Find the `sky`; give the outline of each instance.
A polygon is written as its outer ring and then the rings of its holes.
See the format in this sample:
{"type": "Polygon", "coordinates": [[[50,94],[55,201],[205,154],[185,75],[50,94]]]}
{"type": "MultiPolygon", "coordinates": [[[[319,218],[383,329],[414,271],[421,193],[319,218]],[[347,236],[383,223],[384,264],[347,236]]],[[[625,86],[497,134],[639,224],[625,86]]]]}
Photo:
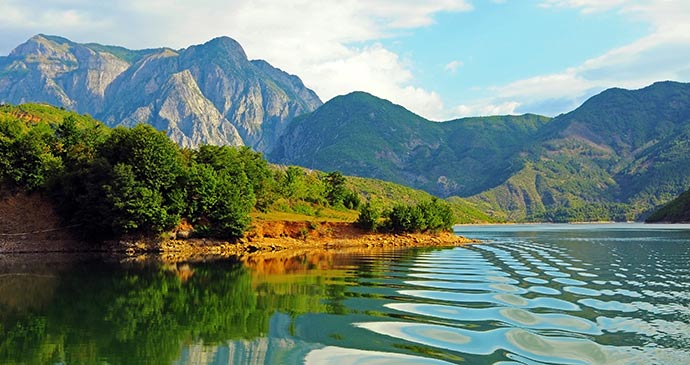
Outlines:
{"type": "Polygon", "coordinates": [[[118,45],[133,49],[168,47],[179,49],[202,43],[219,36],[230,36],[241,44],[250,59],[265,59],[274,66],[299,77],[325,101],[353,91],[365,91],[397,103],[426,118],[439,121],[468,116],[533,113],[553,116],[573,110],[588,98],[610,87],[637,89],[662,80],[690,82],[690,0],[293,0],[119,0],[103,1],[81,0],[0,0],[0,55],[8,55],[13,48],[39,33],[63,36],[76,42],[118,45]]]}

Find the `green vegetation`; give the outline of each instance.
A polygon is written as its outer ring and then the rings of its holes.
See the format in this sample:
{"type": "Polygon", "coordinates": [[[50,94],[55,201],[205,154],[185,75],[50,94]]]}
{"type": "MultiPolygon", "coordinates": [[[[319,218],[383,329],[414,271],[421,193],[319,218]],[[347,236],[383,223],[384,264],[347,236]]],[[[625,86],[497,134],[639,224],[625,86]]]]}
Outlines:
{"type": "Polygon", "coordinates": [[[0,303],[0,364],[171,364],[180,359],[182,347],[202,342],[206,345],[225,344],[229,341],[260,338],[268,335],[271,318],[278,312],[294,317],[306,313],[322,313],[335,310],[345,298],[341,272],[334,270],[327,272],[330,280],[322,280],[320,276],[300,275],[282,275],[280,284],[263,281],[241,264],[224,261],[179,266],[161,267],[135,265],[120,267],[101,262],[85,263],[50,276],[50,280],[25,282],[25,275],[6,277],[2,294],[10,298],[25,298],[26,285],[36,292],[47,293],[39,299],[28,298],[35,306],[12,305],[17,301],[9,300],[0,303]]]}
{"type": "Polygon", "coordinates": [[[366,202],[366,203],[360,206],[358,217],[356,221],[356,225],[365,230],[373,232],[377,231],[380,225],[379,221],[381,217],[382,213],[378,206],[370,202],[366,202]]]}
{"type": "Polygon", "coordinates": [[[417,204],[398,204],[386,211],[382,212],[379,207],[369,202],[365,203],[360,208],[360,212],[356,224],[362,228],[371,231],[376,231],[379,229],[397,233],[410,233],[431,232],[450,231],[455,220],[450,204],[435,198],[428,201],[423,201],[417,204]]]}
{"type": "Polygon", "coordinates": [[[402,233],[409,232],[428,232],[450,231],[454,222],[452,211],[450,205],[437,199],[433,199],[430,201],[421,203],[414,205],[397,205],[384,215],[387,217],[383,225],[394,232],[402,233]]]}
{"type": "Polygon", "coordinates": [[[181,149],[160,132],[147,125],[139,125],[131,129],[121,127],[110,130],[92,119],[52,108],[52,115],[41,106],[26,105],[18,107],[3,106],[0,128],[0,176],[1,185],[16,190],[40,190],[52,196],[57,207],[67,223],[75,225],[90,238],[100,238],[132,234],[155,234],[174,228],[183,217],[195,225],[197,235],[231,239],[242,236],[249,223],[249,213],[256,204],[262,208],[270,203],[269,185],[273,176],[262,156],[246,148],[205,146],[195,151],[181,149]],[[38,110],[50,118],[36,117],[32,110],[38,110]]]}
{"type": "MultiPolygon", "coordinates": [[[[432,197],[428,194],[393,184],[358,178],[348,178],[338,171],[327,173],[291,166],[270,166],[262,156],[246,147],[202,146],[196,150],[182,149],[150,125],[138,125],[131,129],[120,127],[111,130],[89,117],[46,106],[29,104],[16,107],[7,105],[0,107],[0,185],[9,190],[39,191],[51,197],[67,225],[77,226],[86,238],[100,239],[125,235],[155,235],[175,228],[183,219],[192,224],[196,237],[212,237],[232,240],[241,237],[250,224],[250,213],[258,214],[278,211],[316,217],[330,215],[355,216],[354,212],[364,201],[366,207],[378,206],[390,208],[397,204],[417,204],[421,210],[432,197]]],[[[433,217],[426,216],[423,224],[413,230],[434,230],[438,228],[433,217]]],[[[468,208],[468,203],[456,202],[454,206],[468,208]]],[[[375,218],[369,228],[376,229],[375,218]]],[[[464,209],[470,215],[474,214],[472,209],[464,209]]]]}
{"type": "Polygon", "coordinates": [[[336,97],[312,113],[296,119],[288,126],[288,130],[269,157],[274,161],[305,166],[316,169],[329,170],[336,169],[346,174],[381,179],[418,188],[440,196],[471,195],[485,190],[487,186],[496,186],[521,166],[515,156],[529,139],[533,139],[540,127],[549,122],[550,118],[534,115],[469,118],[440,123],[432,122],[414,114],[402,107],[363,92],[355,92],[344,96],[336,97]]]}
{"type": "Polygon", "coordinates": [[[683,222],[684,223],[690,222],[690,189],[649,216],[646,220],[647,223],[658,223],[662,222],[679,223],[683,222]]]}
{"type": "MultiPolygon", "coordinates": [[[[466,118],[440,123],[431,122],[387,101],[365,93],[357,92],[332,99],[314,112],[296,119],[270,157],[278,161],[316,168],[336,168],[347,174],[379,178],[425,190],[443,197],[456,196],[468,198],[467,208],[478,208],[497,221],[618,221],[639,220],[690,187],[690,174],[686,171],[690,163],[690,84],[661,82],[639,90],[611,89],[591,98],[575,111],[552,118],[531,115],[466,118]]],[[[463,212],[454,209],[456,215],[463,216],[463,212]]]]}
{"type": "MultiPolygon", "coordinates": [[[[395,206],[401,204],[414,205],[434,199],[434,196],[422,190],[413,189],[405,186],[390,182],[376,179],[357,177],[347,177],[347,186],[353,191],[358,193],[365,202],[372,202],[376,208],[382,211],[391,209],[395,206]]],[[[454,216],[454,223],[464,224],[475,223],[489,223],[499,221],[495,218],[485,213],[488,208],[479,204],[457,197],[450,197],[446,201],[450,206],[454,216]]]]}

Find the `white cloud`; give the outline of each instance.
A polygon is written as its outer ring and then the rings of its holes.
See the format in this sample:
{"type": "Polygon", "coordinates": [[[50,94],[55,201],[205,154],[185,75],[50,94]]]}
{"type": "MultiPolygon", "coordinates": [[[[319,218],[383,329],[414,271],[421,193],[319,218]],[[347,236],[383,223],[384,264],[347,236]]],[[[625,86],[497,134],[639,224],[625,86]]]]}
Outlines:
{"type": "Polygon", "coordinates": [[[516,101],[506,101],[499,104],[494,104],[489,100],[480,100],[482,101],[477,101],[470,105],[459,105],[454,108],[453,112],[456,117],[490,116],[497,115],[507,115],[516,114],[516,110],[520,105],[520,103],[516,101]]]}
{"type": "Polygon", "coordinates": [[[489,88],[493,98],[476,100],[456,108],[455,112],[462,116],[472,112],[482,112],[500,106],[509,111],[511,103],[516,103],[513,112],[532,112],[551,115],[572,110],[587,98],[607,88],[618,87],[633,89],[644,87],[654,82],[665,80],[690,81],[690,21],[690,2],[677,0],[544,0],[542,6],[580,8],[584,14],[616,8],[619,13],[645,23],[652,25],[652,33],[629,44],[611,50],[597,57],[588,60],[579,65],[557,73],[540,75],[489,88]]]}
{"type": "Polygon", "coordinates": [[[61,35],[78,42],[94,42],[120,45],[130,48],[168,47],[181,48],[204,42],[214,37],[226,35],[236,39],[245,49],[250,58],[261,58],[286,71],[298,75],[325,100],[355,90],[367,91],[401,104],[418,113],[430,117],[440,116],[443,106],[440,96],[434,92],[417,87],[410,66],[396,54],[380,45],[366,45],[395,33],[432,24],[435,15],[441,12],[469,11],[473,8],[467,0],[324,0],[320,1],[302,0],[209,0],[187,1],[152,0],[119,0],[100,2],[85,0],[2,0],[0,4],[0,33],[13,36],[0,41],[0,52],[5,55],[15,46],[36,33],[61,35]]]}
{"type": "Polygon", "coordinates": [[[543,0],[540,5],[545,8],[560,7],[581,8],[583,13],[589,13],[605,11],[627,3],[631,3],[634,1],[628,0],[543,0]]]}
{"type": "Polygon", "coordinates": [[[444,70],[445,70],[453,74],[457,73],[457,70],[465,64],[461,61],[457,60],[453,60],[444,66],[444,70]]]}
{"type": "MultiPolygon", "coordinates": [[[[594,93],[611,86],[637,88],[659,80],[671,79],[684,81],[690,77],[690,1],[678,0],[540,0],[539,5],[550,9],[578,9],[585,17],[609,10],[651,27],[649,35],[622,47],[610,50],[579,65],[554,73],[513,81],[483,90],[493,96],[459,102],[460,106],[444,106],[441,96],[433,90],[421,87],[414,78],[415,66],[390,49],[376,43],[380,39],[432,24],[436,15],[442,12],[471,11],[472,7],[468,0],[319,0],[200,0],[196,1],[140,0],[93,1],[89,0],[0,0],[0,54],[7,54],[12,48],[36,33],[61,35],[78,42],[95,42],[141,48],[167,46],[179,49],[223,35],[231,36],[242,44],[250,58],[261,58],[286,71],[298,75],[325,100],[356,90],[363,90],[405,106],[418,114],[434,119],[445,119],[459,115],[528,112],[551,114],[566,111],[594,93]]],[[[465,66],[459,61],[452,61],[444,65],[444,70],[453,73],[465,66]]]]}

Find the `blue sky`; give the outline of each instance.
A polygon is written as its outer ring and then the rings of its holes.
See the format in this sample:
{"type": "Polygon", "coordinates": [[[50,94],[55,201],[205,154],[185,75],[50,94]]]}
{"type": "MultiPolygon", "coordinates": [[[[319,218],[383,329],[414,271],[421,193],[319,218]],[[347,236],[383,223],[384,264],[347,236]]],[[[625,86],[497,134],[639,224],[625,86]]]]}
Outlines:
{"type": "MultiPolygon", "coordinates": [[[[555,9],[538,6],[536,2],[516,1],[501,3],[486,1],[475,3],[473,11],[456,13],[443,13],[434,17],[435,24],[382,42],[386,47],[406,57],[412,65],[417,82],[427,88],[437,91],[447,103],[491,97],[490,86],[499,85],[543,74],[555,73],[578,65],[611,49],[628,44],[651,32],[648,25],[612,12],[603,12],[595,14],[582,14],[581,10],[576,8],[555,9]]],[[[516,110],[523,113],[530,112],[552,115],[568,110],[572,107],[568,101],[560,102],[556,100],[551,103],[546,102],[541,105],[522,105],[516,110]]]]}
{"type": "Polygon", "coordinates": [[[131,48],[162,47],[182,48],[223,35],[238,39],[251,59],[265,59],[277,67],[297,75],[325,101],[337,95],[360,90],[388,99],[432,120],[447,120],[463,116],[533,113],[554,115],[572,110],[587,98],[609,87],[639,88],[660,80],[690,81],[690,2],[681,0],[322,0],[317,2],[304,0],[117,0],[102,2],[83,0],[0,0],[0,55],[6,55],[16,46],[37,33],[60,35],[76,41],[120,45],[131,48]]]}

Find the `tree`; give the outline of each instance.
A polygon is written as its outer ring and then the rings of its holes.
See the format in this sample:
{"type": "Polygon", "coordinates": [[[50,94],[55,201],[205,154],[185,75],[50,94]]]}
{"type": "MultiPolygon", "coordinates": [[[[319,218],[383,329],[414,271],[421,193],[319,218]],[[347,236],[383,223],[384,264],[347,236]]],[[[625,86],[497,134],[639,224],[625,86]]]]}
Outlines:
{"type": "Polygon", "coordinates": [[[325,178],[325,196],[328,203],[332,206],[342,206],[345,199],[347,193],[346,182],[346,178],[339,171],[335,171],[328,174],[325,178]]]}
{"type": "Polygon", "coordinates": [[[231,239],[241,237],[249,224],[249,214],[254,203],[254,198],[248,179],[243,173],[233,176],[224,171],[216,171],[213,166],[206,164],[195,164],[190,168],[187,186],[188,196],[188,201],[185,213],[195,227],[197,234],[204,236],[212,236],[231,239]]]}
{"type": "Polygon", "coordinates": [[[130,129],[119,127],[114,129],[109,137],[101,147],[100,153],[113,166],[122,163],[131,165],[136,180],[142,182],[145,186],[155,190],[167,190],[176,186],[183,168],[181,155],[178,146],[163,133],[146,124],[140,124],[130,129]]]}
{"type": "Polygon", "coordinates": [[[131,165],[121,163],[114,166],[110,181],[104,188],[109,203],[111,207],[111,225],[114,233],[125,233],[137,231],[149,233],[157,233],[175,226],[179,220],[179,215],[166,209],[162,192],[151,188],[136,179],[131,165]]]}
{"type": "Polygon", "coordinates": [[[434,232],[452,229],[454,218],[450,205],[435,198],[427,202],[422,202],[416,205],[396,205],[387,215],[386,224],[391,231],[402,232],[421,232],[430,231],[434,232]]]}
{"type": "MultiPolygon", "coordinates": [[[[183,168],[181,155],[178,147],[161,132],[148,125],[141,124],[131,129],[117,127],[97,150],[104,160],[103,166],[107,171],[107,181],[99,185],[106,198],[105,204],[110,215],[107,218],[111,223],[113,233],[152,233],[170,229],[178,223],[183,205],[183,185],[182,178],[183,168]]],[[[89,182],[91,188],[96,183],[96,191],[99,186],[97,182],[89,182]]]]}
{"type": "Polygon", "coordinates": [[[217,171],[223,171],[233,176],[241,174],[244,174],[248,180],[255,198],[255,205],[257,209],[264,210],[272,203],[275,198],[271,190],[272,175],[267,162],[263,157],[261,153],[252,151],[249,147],[238,147],[205,145],[200,147],[198,151],[193,154],[193,159],[198,163],[206,164],[211,166],[217,171]]]}
{"type": "Polygon", "coordinates": [[[282,178],[280,178],[281,182],[281,189],[284,196],[288,198],[297,199],[303,199],[306,195],[306,191],[305,174],[303,170],[297,167],[289,166],[286,170],[282,178]]]}
{"type": "Polygon", "coordinates": [[[365,230],[375,232],[377,229],[379,224],[379,220],[381,216],[381,212],[380,208],[371,202],[368,202],[360,206],[359,215],[355,223],[356,225],[365,230]]]}

